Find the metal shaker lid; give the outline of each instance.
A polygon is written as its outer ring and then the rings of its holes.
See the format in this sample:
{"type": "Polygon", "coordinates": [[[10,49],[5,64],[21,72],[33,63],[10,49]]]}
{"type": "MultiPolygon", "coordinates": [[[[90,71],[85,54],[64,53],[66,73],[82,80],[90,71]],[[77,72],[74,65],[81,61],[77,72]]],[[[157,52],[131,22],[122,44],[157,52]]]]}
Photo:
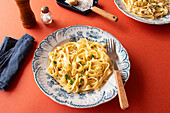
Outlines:
{"type": "Polygon", "coordinates": [[[45,6],[41,8],[42,13],[48,13],[49,12],[49,8],[46,6],[45,6]]]}

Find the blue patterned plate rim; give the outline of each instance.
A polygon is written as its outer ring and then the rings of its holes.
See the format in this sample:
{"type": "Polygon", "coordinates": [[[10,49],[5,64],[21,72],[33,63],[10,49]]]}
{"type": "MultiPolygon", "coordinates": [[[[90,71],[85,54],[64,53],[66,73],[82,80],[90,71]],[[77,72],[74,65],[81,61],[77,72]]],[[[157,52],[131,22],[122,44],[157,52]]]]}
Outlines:
{"type": "MultiPolygon", "coordinates": [[[[63,34],[62,36],[64,36],[64,33],[65,33],[71,29],[96,30],[97,32],[95,33],[103,33],[99,35],[106,35],[110,38],[114,38],[118,44],[119,46],[119,51],[124,58],[123,59],[121,63],[120,61],[120,65],[122,65],[126,64],[125,68],[122,68],[122,75],[124,84],[126,83],[129,78],[130,74],[130,63],[128,54],[124,47],[121,44],[114,36],[109,33],[98,28],[89,26],[81,25],[73,25],[75,26],[71,26],[64,28],[60,29],[49,35],[40,43],[34,54],[34,57],[32,63],[32,67],[34,75],[34,78],[36,83],[43,93],[49,97],[54,101],[61,104],[66,105],[70,107],[79,108],[87,108],[94,107],[101,104],[109,101],[116,97],[117,93],[117,88],[114,83],[113,83],[109,82],[110,78],[112,82],[112,78],[114,78],[114,74],[113,76],[112,74],[107,83],[112,85],[108,85],[111,86],[111,89],[107,89],[103,88],[104,86],[102,88],[100,91],[94,91],[89,93],[77,94],[72,94],[74,93],[69,94],[58,84],[47,74],[43,73],[41,76],[41,71],[43,72],[43,67],[40,67],[41,63],[39,61],[44,58],[45,60],[46,58],[46,56],[41,56],[41,52],[44,53],[41,51],[48,52],[42,48],[42,44],[47,44],[47,42],[49,42],[50,37],[55,38],[57,38],[53,36],[58,33],[62,32],[63,34]],[[77,103],[77,99],[83,103],[84,104],[76,103],[75,104],[75,100],[77,103]],[[51,81],[47,81],[47,83],[44,83],[43,79],[47,80],[47,78],[51,81]],[[89,98],[92,98],[94,102],[89,101],[89,98]],[[36,55],[40,53],[40,56],[36,55]],[[55,87],[56,85],[56,88],[53,88],[53,86],[55,87]],[[90,104],[87,102],[91,102],[90,104]]],[[[55,46],[61,42],[57,42],[57,39],[54,40],[56,40],[56,44],[55,46]]],[[[93,33],[88,36],[90,36],[94,33],[92,32],[93,33]]],[[[48,46],[53,46],[49,44],[48,46]]],[[[64,40],[67,39],[66,37],[64,40]]],[[[86,34],[88,34],[87,31],[86,34]]]]}
{"type": "Polygon", "coordinates": [[[123,0],[114,0],[114,2],[120,11],[122,12],[127,16],[131,18],[140,22],[146,23],[149,24],[160,25],[169,24],[170,22],[170,14],[167,15],[162,18],[153,20],[151,19],[143,18],[136,15],[131,12],[128,11],[124,5],[122,1],[123,0]]]}

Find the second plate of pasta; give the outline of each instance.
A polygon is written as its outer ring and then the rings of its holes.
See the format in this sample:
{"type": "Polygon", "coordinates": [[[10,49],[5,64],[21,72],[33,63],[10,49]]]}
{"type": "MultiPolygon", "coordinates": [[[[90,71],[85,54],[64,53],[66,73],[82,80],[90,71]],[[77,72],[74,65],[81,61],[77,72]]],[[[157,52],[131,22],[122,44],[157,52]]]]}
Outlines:
{"type": "Polygon", "coordinates": [[[151,24],[160,25],[165,24],[169,24],[170,22],[170,5],[168,0],[114,0],[115,3],[119,10],[123,12],[126,15],[131,18],[144,23],[151,24]]]}
{"type": "Polygon", "coordinates": [[[72,107],[77,108],[86,108],[93,107],[106,102],[114,98],[117,94],[117,88],[113,72],[112,74],[113,68],[111,64],[110,66],[109,59],[105,51],[104,45],[106,38],[114,38],[116,45],[116,50],[119,57],[119,61],[118,65],[121,72],[124,83],[128,80],[129,76],[130,66],[129,58],[127,53],[125,49],[117,39],[112,35],[107,32],[95,27],[86,26],[80,25],[75,26],[71,26],[66,28],[60,29],[46,37],[39,45],[35,52],[34,57],[32,64],[33,71],[35,80],[37,84],[41,91],[49,97],[56,102],[72,107]],[[84,46],[84,49],[77,50],[75,49],[80,47],[80,46],[84,46]],[[106,83],[105,79],[101,79],[101,75],[106,77],[106,83]],[[89,75],[89,78],[85,78],[87,74],[89,75]],[[102,83],[101,85],[96,81],[100,81],[102,83]],[[89,84],[86,84],[87,79],[89,82],[89,84]],[[67,56],[69,60],[65,60],[67,56]],[[75,51],[78,51],[78,53],[75,54],[75,51]],[[99,88],[96,84],[100,85],[99,88]],[[62,53],[66,52],[67,54],[62,53]],[[66,55],[69,54],[69,57],[66,55]]]}

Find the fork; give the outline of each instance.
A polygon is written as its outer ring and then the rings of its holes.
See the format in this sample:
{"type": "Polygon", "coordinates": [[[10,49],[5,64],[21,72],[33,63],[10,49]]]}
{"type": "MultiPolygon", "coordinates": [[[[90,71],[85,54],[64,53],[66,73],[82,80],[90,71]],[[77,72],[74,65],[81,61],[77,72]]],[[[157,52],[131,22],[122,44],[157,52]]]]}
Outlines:
{"type": "Polygon", "coordinates": [[[117,87],[118,91],[119,102],[120,104],[121,109],[126,110],[129,106],[126,94],[122,80],[120,72],[117,66],[118,54],[117,56],[116,49],[116,45],[114,41],[114,39],[106,39],[106,47],[108,56],[112,59],[114,67],[114,73],[117,87]]]}

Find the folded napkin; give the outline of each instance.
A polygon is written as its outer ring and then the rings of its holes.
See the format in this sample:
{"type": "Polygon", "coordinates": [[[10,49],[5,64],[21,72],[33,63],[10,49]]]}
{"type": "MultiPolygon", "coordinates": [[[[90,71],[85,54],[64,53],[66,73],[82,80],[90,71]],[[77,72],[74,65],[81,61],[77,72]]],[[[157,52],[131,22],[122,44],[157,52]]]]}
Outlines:
{"type": "Polygon", "coordinates": [[[0,50],[0,90],[1,90],[5,91],[9,86],[14,77],[19,69],[20,69],[22,64],[23,64],[24,60],[27,56],[29,52],[32,48],[33,47],[34,39],[33,37],[27,34],[25,34],[18,40],[14,39],[10,37],[5,37],[4,40],[1,45],[0,50]]]}

